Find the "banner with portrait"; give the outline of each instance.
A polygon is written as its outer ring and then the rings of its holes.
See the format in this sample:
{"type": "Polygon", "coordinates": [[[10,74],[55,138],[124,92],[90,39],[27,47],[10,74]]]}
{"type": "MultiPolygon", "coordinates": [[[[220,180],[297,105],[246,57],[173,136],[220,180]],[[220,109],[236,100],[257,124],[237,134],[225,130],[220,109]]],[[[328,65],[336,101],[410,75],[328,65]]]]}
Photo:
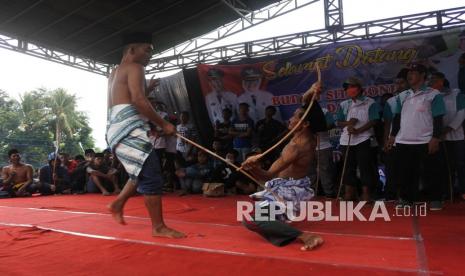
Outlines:
{"type": "Polygon", "coordinates": [[[420,62],[424,64],[432,71],[442,71],[448,79],[452,88],[459,88],[458,84],[459,58],[465,51],[465,32],[462,28],[450,31],[445,31],[399,38],[385,38],[337,43],[299,53],[285,58],[275,57],[267,61],[250,64],[228,65],[198,65],[198,74],[209,117],[213,124],[217,121],[222,121],[222,110],[226,107],[232,109],[233,114],[237,114],[237,105],[242,102],[248,103],[250,116],[255,122],[264,117],[264,110],[269,105],[275,106],[278,110],[277,119],[287,120],[291,117],[296,107],[300,102],[300,97],[316,80],[315,63],[319,64],[325,89],[320,98],[320,104],[330,112],[335,112],[339,102],[347,98],[342,86],[345,79],[354,76],[362,80],[365,95],[376,98],[386,93],[391,93],[396,89],[394,81],[398,72],[412,62],[420,62]]]}

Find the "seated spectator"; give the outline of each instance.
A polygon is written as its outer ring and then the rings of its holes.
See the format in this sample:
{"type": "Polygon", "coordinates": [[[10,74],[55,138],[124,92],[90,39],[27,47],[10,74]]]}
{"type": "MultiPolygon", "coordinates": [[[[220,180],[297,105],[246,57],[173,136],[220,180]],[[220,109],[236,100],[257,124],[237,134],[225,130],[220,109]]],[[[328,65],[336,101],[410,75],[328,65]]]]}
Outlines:
{"type": "Polygon", "coordinates": [[[68,153],[61,153],[59,154],[59,158],[61,161],[61,166],[65,167],[67,170],[69,175],[74,171],[77,165],[76,161],[71,159],[68,153]]]}
{"type": "MultiPolygon", "coordinates": [[[[238,194],[242,194],[249,195],[256,192],[258,187],[256,183],[252,180],[246,176],[242,174],[240,174],[236,181],[235,185],[236,187],[236,191],[238,194]]],[[[245,160],[251,156],[258,154],[258,152],[250,152],[245,156],[245,160]]],[[[260,167],[264,168],[265,166],[263,162],[264,161],[259,161],[260,167]]]]}
{"type": "Polygon", "coordinates": [[[103,158],[103,162],[105,166],[111,167],[113,162],[114,157],[112,153],[110,148],[107,148],[102,152],[104,156],[103,158]]]}
{"type": "MultiPolygon", "coordinates": [[[[256,126],[256,130],[258,138],[258,146],[261,150],[265,151],[266,150],[275,144],[286,129],[286,127],[279,121],[274,119],[273,117],[276,113],[276,107],[272,106],[268,106],[265,110],[265,117],[257,122],[256,126]]],[[[276,159],[279,156],[280,150],[278,149],[272,152],[268,157],[272,159],[276,159]]]]}
{"type": "Polygon", "coordinates": [[[92,149],[86,149],[84,152],[85,160],[90,162],[91,161],[92,161],[95,156],[95,151],[92,149]]]}
{"type": "MultiPolygon", "coordinates": [[[[215,137],[212,144],[212,148],[213,152],[222,157],[226,157],[225,156],[226,153],[224,151],[223,145],[220,139],[216,138],[215,137]]],[[[223,161],[219,160],[220,159],[214,158],[212,164],[215,169],[218,165],[224,164],[223,163],[223,161]]]]}
{"type": "MultiPolygon", "coordinates": [[[[214,167],[212,174],[212,182],[223,183],[227,193],[234,194],[236,193],[236,183],[241,177],[245,177],[233,167],[223,162],[214,167]]],[[[240,167],[240,164],[237,160],[239,153],[235,150],[232,149],[227,152],[225,159],[239,167],[240,167]]]]}
{"type": "Polygon", "coordinates": [[[199,151],[197,156],[198,162],[195,164],[186,168],[177,169],[176,174],[180,181],[182,191],[179,196],[182,196],[191,193],[201,193],[202,189],[203,183],[207,182],[211,182],[213,168],[210,163],[207,153],[199,151]]]}
{"type": "Polygon", "coordinates": [[[112,169],[116,169],[118,171],[116,174],[118,182],[119,187],[121,188],[125,187],[124,186],[127,182],[129,178],[129,176],[121,162],[114,156],[111,167],[112,169]]]}
{"type": "Polygon", "coordinates": [[[96,153],[94,158],[87,168],[87,172],[89,175],[89,179],[87,183],[87,192],[92,193],[97,193],[101,192],[104,196],[112,194],[107,190],[113,188],[113,194],[119,194],[121,190],[118,185],[116,174],[118,171],[109,167],[104,164],[104,153],[96,153]]]}
{"type": "Polygon", "coordinates": [[[87,168],[90,163],[90,161],[86,161],[83,155],[75,155],[74,159],[76,163],[76,167],[73,172],[69,174],[70,178],[72,192],[74,193],[81,194],[85,192],[85,185],[87,182],[87,168]]]}
{"type": "Polygon", "coordinates": [[[31,165],[22,163],[20,154],[17,149],[11,149],[8,154],[10,165],[3,167],[2,172],[2,185],[3,185],[2,189],[10,194],[10,196],[29,196],[32,191],[33,187],[31,187],[33,180],[33,169],[31,165]]]}
{"type": "Polygon", "coordinates": [[[56,158],[55,153],[48,154],[48,165],[43,166],[39,171],[39,179],[38,190],[42,195],[61,194],[69,194],[71,191],[71,187],[68,173],[66,168],[61,165],[61,158],[56,158]]]}

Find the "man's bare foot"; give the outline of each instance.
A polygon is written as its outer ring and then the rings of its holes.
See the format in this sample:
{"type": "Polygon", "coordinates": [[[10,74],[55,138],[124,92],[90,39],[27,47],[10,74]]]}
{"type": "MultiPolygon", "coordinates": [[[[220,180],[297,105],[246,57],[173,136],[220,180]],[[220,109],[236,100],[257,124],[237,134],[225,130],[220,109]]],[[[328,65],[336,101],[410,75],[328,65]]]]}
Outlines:
{"type": "Polygon", "coordinates": [[[120,224],[122,225],[126,225],[123,214],[123,205],[120,203],[116,201],[114,201],[107,206],[107,207],[115,221],[120,224]]]}
{"type": "Polygon", "coordinates": [[[106,196],[110,196],[111,194],[111,193],[107,191],[103,191],[102,194],[102,195],[106,196]]]}
{"type": "Polygon", "coordinates": [[[303,233],[297,238],[300,240],[304,243],[304,247],[303,245],[301,248],[302,251],[306,251],[314,249],[324,243],[323,239],[320,236],[308,233],[303,233]]]}
{"type": "Polygon", "coordinates": [[[157,237],[163,237],[174,238],[179,239],[177,238],[182,238],[186,237],[186,235],[173,229],[166,227],[168,226],[163,225],[163,226],[155,228],[153,228],[152,232],[152,236],[157,237]]]}

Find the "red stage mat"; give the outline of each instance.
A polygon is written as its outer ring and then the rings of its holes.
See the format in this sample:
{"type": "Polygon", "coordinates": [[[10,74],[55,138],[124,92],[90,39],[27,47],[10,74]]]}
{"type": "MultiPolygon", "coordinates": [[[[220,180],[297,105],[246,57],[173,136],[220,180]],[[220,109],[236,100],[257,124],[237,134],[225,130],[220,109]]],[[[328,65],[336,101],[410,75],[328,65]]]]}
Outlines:
{"type": "Polygon", "coordinates": [[[460,261],[465,252],[465,223],[463,219],[465,212],[465,204],[448,205],[445,210],[416,219],[409,217],[393,217],[391,222],[302,222],[294,225],[302,230],[322,234],[326,244],[314,251],[300,252],[298,242],[282,248],[275,247],[241,226],[236,220],[236,201],[246,197],[205,198],[198,196],[177,197],[164,196],[165,219],[169,225],[186,233],[189,237],[179,240],[150,237],[150,222],[146,214],[142,197],[136,197],[130,200],[125,211],[128,225],[122,226],[115,223],[104,207],[113,198],[96,195],[82,195],[77,196],[58,196],[6,199],[0,200],[0,275],[64,275],[125,275],[136,273],[140,275],[168,274],[219,275],[269,273],[287,275],[307,275],[311,273],[320,273],[324,275],[366,273],[378,275],[418,274],[423,272],[431,274],[460,275],[460,261]]]}

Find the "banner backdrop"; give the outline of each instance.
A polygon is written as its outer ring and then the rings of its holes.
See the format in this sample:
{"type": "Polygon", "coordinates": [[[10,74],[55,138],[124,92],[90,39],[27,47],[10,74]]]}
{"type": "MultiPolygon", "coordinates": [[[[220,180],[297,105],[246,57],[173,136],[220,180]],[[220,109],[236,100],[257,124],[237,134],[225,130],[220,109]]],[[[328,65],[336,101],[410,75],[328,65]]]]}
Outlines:
{"type": "Polygon", "coordinates": [[[251,118],[256,121],[264,117],[264,110],[269,104],[277,107],[279,111],[277,117],[284,120],[290,118],[300,100],[300,95],[305,92],[316,79],[315,64],[319,64],[322,71],[322,77],[325,89],[321,96],[320,103],[331,112],[335,112],[340,101],[347,98],[341,86],[345,79],[351,76],[356,76],[364,82],[364,95],[376,98],[386,93],[392,93],[395,89],[394,80],[398,72],[408,64],[414,61],[423,63],[432,71],[436,70],[444,73],[449,80],[452,88],[458,88],[458,74],[459,66],[458,61],[461,54],[465,52],[465,31],[459,28],[453,31],[431,33],[426,36],[415,36],[399,39],[389,38],[365,40],[332,44],[316,49],[303,52],[289,57],[272,59],[268,61],[251,64],[231,65],[198,65],[198,73],[202,91],[210,119],[213,124],[217,121],[222,121],[221,110],[226,107],[231,108],[236,115],[238,103],[245,102],[249,104],[251,118]]]}

